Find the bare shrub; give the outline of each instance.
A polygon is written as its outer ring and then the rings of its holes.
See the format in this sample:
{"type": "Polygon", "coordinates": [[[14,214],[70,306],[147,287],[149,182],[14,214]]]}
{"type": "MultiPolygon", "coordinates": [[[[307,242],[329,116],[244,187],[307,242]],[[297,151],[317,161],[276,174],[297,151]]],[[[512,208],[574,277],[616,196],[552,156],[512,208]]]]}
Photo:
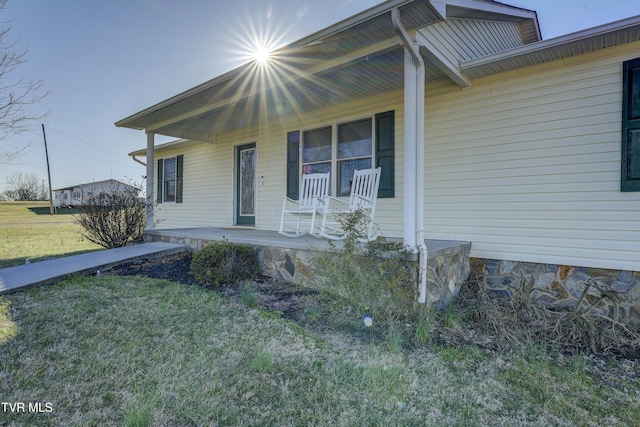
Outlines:
{"type": "Polygon", "coordinates": [[[137,190],[120,190],[108,192],[102,192],[88,199],[84,206],[80,208],[81,212],[75,218],[77,223],[83,227],[83,237],[90,241],[106,248],[122,247],[131,242],[141,240],[143,236],[146,218],[146,208],[144,200],[140,197],[137,190]]]}
{"type": "MultiPolygon", "coordinates": [[[[633,355],[640,351],[640,329],[598,314],[594,308],[598,301],[587,303],[584,296],[590,287],[599,287],[597,280],[591,280],[584,283],[583,295],[573,307],[555,308],[546,306],[530,297],[534,286],[534,280],[523,276],[519,285],[513,287],[511,298],[486,291],[483,277],[472,275],[464,286],[458,299],[452,304],[452,308],[461,319],[462,328],[452,328],[439,321],[438,326],[440,337],[449,344],[473,344],[499,351],[508,351],[514,348],[525,348],[529,347],[544,348],[552,352],[571,353],[586,353],[624,355],[633,355]]],[[[617,298],[606,292],[601,292],[602,298],[617,298]]]]}

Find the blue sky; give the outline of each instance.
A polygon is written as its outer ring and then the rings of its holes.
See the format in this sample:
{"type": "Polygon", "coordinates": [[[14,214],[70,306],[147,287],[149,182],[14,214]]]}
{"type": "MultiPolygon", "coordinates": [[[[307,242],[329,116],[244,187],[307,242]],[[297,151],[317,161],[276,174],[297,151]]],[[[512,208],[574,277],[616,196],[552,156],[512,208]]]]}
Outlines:
{"type": "MultiPolygon", "coordinates": [[[[146,145],[144,132],[115,128],[114,122],[217,76],[247,61],[253,45],[264,39],[277,47],[294,41],[377,4],[380,0],[108,0],[9,0],[0,21],[11,21],[11,35],[19,48],[27,48],[29,60],[18,69],[19,74],[32,80],[44,80],[44,90],[51,91],[41,108],[51,113],[43,122],[47,133],[53,188],[111,178],[139,182],[146,171],[126,155],[146,145]]],[[[544,40],[550,38],[640,14],[640,2],[629,0],[501,0],[508,4],[537,11],[544,40]]],[[[31,143],[28,153],[12,165],[0,165],[0,192],[4,190],[6,178],[17,171],[34,173],[46,180],[46,164],[41,127],[37,122],[32,133],[22,134],[0,142],[0,151],[31,143]]]]}

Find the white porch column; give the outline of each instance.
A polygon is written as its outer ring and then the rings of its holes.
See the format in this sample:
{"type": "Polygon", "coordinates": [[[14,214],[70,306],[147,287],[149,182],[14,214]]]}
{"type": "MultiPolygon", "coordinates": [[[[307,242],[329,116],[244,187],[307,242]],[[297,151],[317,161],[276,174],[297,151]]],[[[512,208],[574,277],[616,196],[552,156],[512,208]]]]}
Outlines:
{"type": "Polygon", "coordinates": [[[420,247],[424,252],[424,129],[424,111],[425,95],[424,82],[425,76],[424,63],[417,43],[407,32],[403,25],[398,8],[393,8],[391,12],[392,22],[402,41],[404,48],[404,178],[404,217],[403,236],[405,244],[410,248],[416,250],[420,247]]]}
{"type": "Polygon", "coordinates": [[[417,146],[416,121],[417,81],[416,77],[417,69],[416,65],[409,50],[405,46],[404,51],[404,216],[403,233],[404,243],[410,248],[416,248],[418,243],[416,237],[416,214],[418,206],[416,198],[417,172],[416,168],[417,164],[417,146]]]}
{"type": "Polygon", "coordinates": [[[417,44],[414,39],[410,37],[402,23],[399,10],[395,7],[391,12],[392,21],[402,41],[404,48],[404,184],[404,219],[403,234],[405,246],[419,254],[418,303],[425,303],[427,299],[427,248],[424,241],[424,111],[425,95],[424,82],[425,76],[424,63],[417,44]]]}
{"type": "Polygon", "coordinates": [[[153,228],[154,220],[154,205],[155,201],[153,189],[155,180],[154,171],[155,162],[154,155],[154,139],[155,133],[152,131],[147,132],[146,163],[147,174],[146,179],[146,230],[153,228]]]}
{"type": "Polygon", "coordinates": [[[416,82],[416,101],[415,105],[416,125],[416,154],[415,158],[416,170],[415,206],[416,212],[416,216],[415,220],[416,226],[416,241],[417,245],[424,245],[424,204],[425,194],[424,190],[425,172],[424,164],[425,160],[425,72],[424,63],[416,67],[416,72],[415,76],[416,82]]]}

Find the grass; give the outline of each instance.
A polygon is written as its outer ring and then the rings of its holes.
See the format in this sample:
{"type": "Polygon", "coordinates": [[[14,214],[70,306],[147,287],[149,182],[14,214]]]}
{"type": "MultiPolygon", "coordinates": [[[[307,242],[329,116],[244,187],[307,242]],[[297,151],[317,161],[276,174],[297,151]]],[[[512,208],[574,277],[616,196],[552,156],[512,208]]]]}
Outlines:
{"type": "Polygon", "coordinates": [[[0,202],[0,268],[24,264],[26,260],[37,261],[72,254],[101,249],[101,247],[81,238],[81,227],[74,222],[72,213],[76,212],[72,209],[60,209],[56,215],[50,215],[48,202],[0,202]]]}
{"type": "Polygon", "coordinates": [[[50,402],[51,413],[3,413],[2,425],[75,426],[121,425],[132,426],[270,425],[401,426],[515,426],[570,425],[619,426],[638,425],[640,414],[640,385],[637,379],[608,384],[592,374],[584,358],[576,356],[560,361],[532,350],[529,354],[491,354],[474,347],[426,347],[410,349],[397,345],[395,337],[374,345],[348,334],[329,331],[320,336],[292,322],[205,289],[140,277],[72,278],[55,285],[17,292],[0,298],[0,397],[3,402],[50,402]]]}

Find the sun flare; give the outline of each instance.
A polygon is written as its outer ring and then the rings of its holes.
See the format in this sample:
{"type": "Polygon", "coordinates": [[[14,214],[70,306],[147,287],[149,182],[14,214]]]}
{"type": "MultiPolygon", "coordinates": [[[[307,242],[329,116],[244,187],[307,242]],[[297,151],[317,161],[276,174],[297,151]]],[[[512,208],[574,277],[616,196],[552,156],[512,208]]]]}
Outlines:
{"type": "Polygon", "coordinates": [[[260,64],[264,64],[268,62],[270,58],[270,52],[267,48],[263,47],[258,47],[253,53],[253,59],[260,64]]]}

